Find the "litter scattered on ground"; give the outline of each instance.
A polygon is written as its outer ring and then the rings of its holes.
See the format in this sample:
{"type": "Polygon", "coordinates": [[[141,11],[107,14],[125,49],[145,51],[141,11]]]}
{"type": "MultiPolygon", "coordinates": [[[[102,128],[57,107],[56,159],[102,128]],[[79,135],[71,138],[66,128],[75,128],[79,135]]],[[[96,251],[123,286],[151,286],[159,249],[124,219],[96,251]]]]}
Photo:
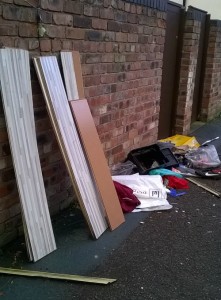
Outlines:
{"type": "MultiPolygon", "coordinates": [[[[132,212],[170,209],[172,207],[167,200],[166,194],[172,197],[179,197],[188,193],[189,186],[189,182],[193,183],[216,196],[220,198],[220,193],[193,179],[193,177],[204,178],[217,178],[221,177],[221,163],[216,148],[211,143],[220,137],[216,137],[206,141],[200,145],[195,137],[179,135],[175,135],[159,141],[155,144],[133,150],[129,152],[124,162],[118,164],[111,169],[112,179],[132,189],[134,195],[139,199],[140,204],[133,208],[132,212]],[[159,178],[162,178],[163,187],[157,185],[159,178]],[[161,206],[160,201],[164,201],[161,206]]],[[[126,209],[122,206],[124,213],[126,209]]],[[[129,203],[132,204],[131,198],[129,203]]]]}

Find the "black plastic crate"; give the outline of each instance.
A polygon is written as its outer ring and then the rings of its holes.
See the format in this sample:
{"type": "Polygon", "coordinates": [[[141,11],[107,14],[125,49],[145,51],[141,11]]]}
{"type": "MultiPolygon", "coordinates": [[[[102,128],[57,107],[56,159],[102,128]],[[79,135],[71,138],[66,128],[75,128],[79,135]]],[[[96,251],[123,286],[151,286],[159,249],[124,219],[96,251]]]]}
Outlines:
{"type": "Polygon", "coordinates": [[[126,159],[132,161],[137,167],[138,172],[142,175],[146,174],[151,170],[159,168],[167,168],[174,167],[179,165],[178,161],[169,148],[160,149],[158,145],[154,144],[152,145],[132,150],[128,155],[126,159]]]}

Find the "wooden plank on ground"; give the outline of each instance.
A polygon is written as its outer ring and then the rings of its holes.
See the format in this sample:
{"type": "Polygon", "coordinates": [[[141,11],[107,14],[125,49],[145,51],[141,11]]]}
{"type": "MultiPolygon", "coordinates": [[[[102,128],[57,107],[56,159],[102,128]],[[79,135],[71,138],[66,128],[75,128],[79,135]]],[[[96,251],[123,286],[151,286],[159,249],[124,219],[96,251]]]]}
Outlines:
{"type": "Polygon", "coordinates": [[[37,146],[34,117],[31,86],[29,58],[28,51],[16,49],[0,49],[0,76],[1,90],[8,132],[10,144],[21,203],[24,226],[26,238],[26,242],[30,258],[36,261],[55,250],[56,248],[54,236],[50,218],[44,185],[37,146]]]}
{"type": "Polygon", "coordinates": [[[93,235],[97,238],[107,229],[107,223],[105,217],[105,213],[100,196],[85,157],[75,124],[73,119],[66,95],[57,60],[55,56],[49,56],[43,57],[34,58],[34,63],[40,83],[45,99],[50,118],[65,162],[82,210],[93,235]]]}
{"type": "Polygon", "coordinates": [[[70,105],[79,131],[84,148],[96,182],[101,195],[105,210],[106,210],[107,218],[111,230],[113,230],[117,227],[124,222],[124,216],[120,204],[110,173],[104,153],[102,148],[96,128],[86,99],[84,100],[78,100],[70,101],[70,105]]]}
{"type": "Polygon", "coordinates": [[[61,280],[73,281],[89,283],[102,284],[108,284],[112,283],[116,281],[116,279],[103,278],[84,276],[68,274],[51,273],[47,272],[33,271],[16,269],[2,268],[0,266],[0,274],[14,275],[18,276],[33,277],[43,278],[61,280]]]}

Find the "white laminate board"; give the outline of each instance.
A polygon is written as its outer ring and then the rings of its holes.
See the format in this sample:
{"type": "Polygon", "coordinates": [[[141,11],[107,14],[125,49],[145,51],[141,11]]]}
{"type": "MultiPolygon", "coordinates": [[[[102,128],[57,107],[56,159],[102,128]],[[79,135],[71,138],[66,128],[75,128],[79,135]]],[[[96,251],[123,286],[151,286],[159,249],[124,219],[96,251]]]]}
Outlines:
{"type": "Polygon", "coordinates": [[[71,95],[71,99],[74,100],[79,99],[79,95],[77,85],[76,76],[74,70],[73,63],[72,52],[61,52],[61,57],[62,61],[63,69],[64,74],[65,82],[68,82],[68,84],[66,84],[67,96],[71,95]],[[71,74],[71,77],[68,75],[71,74]],[[67,72],[64,70],[68,70],[67,72]],[[72,87],[74,88],[71,88],[72,87]]]}
{"type": "Polygon", "coordinates": [[[68,100],[76,100],[83,99],[85,98],[84,94],[84,90],[82,72],[81,66],[80,55],[78,51],[61,51],[61,59],[63,68],[63,72],[65,81],[66,92],[67,91],[68,100]]]}
{"type": "Polygon", "coordinates": [[[57,61],[56,57],[52,56],[34,58],[34,63],[40,83],[45,99],[47,107],[52,123],[57,139],[76,192],[78,200],[89,226],[93,235],[97,238],[107,229],[107,222],[106,222],[104,209],[98,192],[86,160],[74,121],[70,109],[57,61]]]}
{"type": "Polygon", "coordinates": [[[56,249],[56,247],[49,211],[42,174],[37,146],[32,97],[29,58],[28,51],[17,49],[0,49],[0,76],[1,90],[8,132],[10,144],[16,176],[17,183],[20,196],[27,246],[30,257],[35,262],[56,249]]]}

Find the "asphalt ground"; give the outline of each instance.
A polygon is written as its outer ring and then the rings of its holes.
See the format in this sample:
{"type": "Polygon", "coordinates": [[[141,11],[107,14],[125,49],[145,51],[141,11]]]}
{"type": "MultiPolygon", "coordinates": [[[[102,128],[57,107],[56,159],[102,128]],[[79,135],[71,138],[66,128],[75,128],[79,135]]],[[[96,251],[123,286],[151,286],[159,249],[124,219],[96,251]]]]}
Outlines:
{"type": "Polygon", "coordinates": [[[184,196],[177,198],[170,199],[170,203],[174,203],[173,210],[166,212],[154,212],[146,219],[144,224],[140,224],[122,244],[117,250],[112,252],[103,263],[92,275],[97,276],[107,276],[111,278],[118,278],[117,282],[106,287],[94,286],[81,286],[80,290],[75,286],[73,289],[73,299],[128,299],[132,300],[159,299],[214,299],[221,299],[221,199],[211,195],[200,188],[191,184],[190,191],[184,196]]]}
{"type": "MultiPolygon", "coordinates": [[[[168,199],[174,207],[169,211],[146,213],[128,214],[124,225],[112,232],[106,232],[97,242],[90,239],[86,226],[80,214],[74,210],[68,210],[54,220],[53,225],[56,235],[58,250],[36,263],[29,263],[27,259],[24,242],[21,238],[0,251],[0,266],[54,272],[78,274],[92,276],[114,278],[118,279],[115,283],[105,286],[44,279],[24,278],[13,276],[0,275],[0,299],[14,300],[81,299],[118,300],[178,299],[207,299],[221,299],[221,199],[190,183],[190,190],[184,196],[168,199]]],[[[198,129],[194,134],[201,143],[208,139],[221,135],[221,120],[219,119],[198,129]]],[[[205,179],[204,182],[211,187],[221,192],[221,180],[205,179]]],[[[221,148],[221,141],[217,140],[216,145],[218,154],[221,148]]]]}

